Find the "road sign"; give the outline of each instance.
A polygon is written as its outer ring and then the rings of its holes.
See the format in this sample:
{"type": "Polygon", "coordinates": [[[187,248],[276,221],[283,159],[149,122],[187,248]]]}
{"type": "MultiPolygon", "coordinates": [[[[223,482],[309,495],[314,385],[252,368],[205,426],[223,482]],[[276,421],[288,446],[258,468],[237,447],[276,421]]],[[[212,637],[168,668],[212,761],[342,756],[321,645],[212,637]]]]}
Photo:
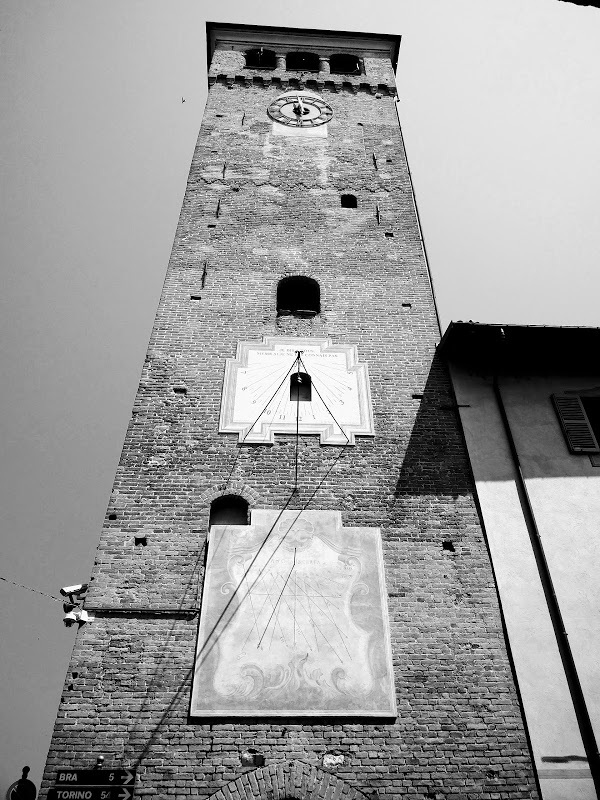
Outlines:
{"type": "Polygon", "coordinates": [[[59,768],[57,772],[56,784],[61,786],[111,786],[115,787],[133,784],[135,777],[135,770],[121,769],[110,770],[106,769],[83,770],[64,768],[59,768]]]}
{"type": "Polygon", "coordinates": [[[131,800],[133,793],[133,788],[129,789],[121,786],[113,787],[73,785],[75,786],[63,786],[51,788],[48,793],[48,800],[131,800]]]}

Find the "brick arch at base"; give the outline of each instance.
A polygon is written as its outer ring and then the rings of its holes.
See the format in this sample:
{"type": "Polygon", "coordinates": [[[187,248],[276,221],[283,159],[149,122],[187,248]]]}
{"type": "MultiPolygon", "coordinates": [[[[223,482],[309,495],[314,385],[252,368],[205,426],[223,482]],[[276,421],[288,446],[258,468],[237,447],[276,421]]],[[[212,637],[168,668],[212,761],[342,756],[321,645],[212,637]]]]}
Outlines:
{"type": "Polygon", "coordinates": [[[301,761],[295,760],[271,765],[246,772],[237,779],[227,784],[211,796],[210,800],[323,800],[327,798],[331,800],[369,800],[368,796],[333,774],[301,761]]]}
{"type": "Polygon", "coordinates": [[[260,494],[246,484],[239,480],[235,480],[230,482],[221,484],[208,488],[199,496],[198,500],[200,504],[209,506],[212,501],[224,495],[237,495],[243,498],[248,502],[250,507],[255,507],[260,499],[260,494]]]}

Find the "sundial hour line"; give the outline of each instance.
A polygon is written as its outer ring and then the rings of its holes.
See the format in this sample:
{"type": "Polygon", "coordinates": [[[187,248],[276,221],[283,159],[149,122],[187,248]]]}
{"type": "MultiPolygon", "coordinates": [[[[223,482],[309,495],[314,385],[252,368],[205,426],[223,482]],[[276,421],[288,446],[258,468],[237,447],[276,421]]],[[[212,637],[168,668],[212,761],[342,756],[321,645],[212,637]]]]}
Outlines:
{"type": "Polygon", "coordinates": [[[288,358],[277,358],[263,364],[257,363],[251,363],[246,366],[240,368],[241,375],[245,377],[250,374],[269,377],[279,371],[285,369],[288,364],[288,358]]]}
{"type": "Polygon", "coordinates": [[[240,377],[247,379],[250,377],[253,381],[252,385],[248,384],[245,386],[240,387],[240,391],[254,390],[257,394],[267,394],[283,375],[283,379],[279,388],[283,388],[285,378],[292,370],[296,362],[295,358],[291,365],[286,368],[286,363],[279,362],[277,365],[270,364],[266,367],[246,368],[246,374],[240,377]],[[264,381],[273,378],[272,382],[266,386],[263,385],[264,381]],[[259,386],[253,389],[258,381],[259,386]]]}
{"type": "MultiPolygon", "coordinates": [[[[345,641],[344,642],[344,638],[349,638],[339,627],[332,615],[326,610],[321,608],[316,602],[314,594],[310,594],[305,591],[305,596],[315,605],[322,615],[327,617],[333,624],[338,632],[342,644],[348,653],[351,660],[352,658],[345,641]]],[[[308,585],[308,580],[304,582],[308,585]]],[[[336,610],[339,611],[339,608],[336,607],[336,610]]]]}
{"type": "Polygon", "coordinates": [[[279,413],[283,402],[286,396],[285,390],[283,390],[276,395],[277,404],[272,414],[272,418],[275,419],[279,413]]]}
{"type": "Polygon", "coordinates": [[[334,385],[344,389],[351,389],[353,385],[348,383],[348,374],[345,370],[339,377],[332,374],[326,369],[311,366],[313,378],[318,377],[320,382],[323,386],[328,385],[334,385]]]}
{"type": "MultiPolygon", "coordinates": [[[[270,641],[269,642],[269,650],[272,643],[276,628],[279,627],[279,631],[281,636],[281,641],[283,641],[286,647],[288,647],[283,628],[279,619],[279,615],[276,613],[273,623],[270,641]]],[[[269,596],[269,600],[273,609],[273,613],[277,608],[277,604],[273,602],[272,596],[269,596]]],[[[257,644],[257,649],[264,649],[261,643],[262,639],[262,636],[261,639],[257,644]]],[[[265,634],[269,626],[269,622],[268,621],[265,630],[265,634]]],[[[258,629],[257,632],[258,635],[258,629]]]]}
{"type": "MultiPolygon", "coordinates": [[[[301,594],[294,593],[295,599],[300,605],[307,617],[309,622],[313,628],[313,633],[317,650],[319,650],[317,630],[323,639],[334,651],[340,660],[342,660],[332,644],[316,621],[310,607],[313,596],[307,591],[306,586],[302,586],[296,582],[296,576],[292,576],[292,581],[301,592],[301,594]],[[305,599],[309,602],[307,607],[301,600],[305,599]]],[[[339,634],[341,634],[339,627],[313,599],[313,604],[321,616],[327,616],[337,629],[339,634]]]]}
{"type": "MultiPolygon", "coordinates": [[[[295,649],[296,639],[296,582],[294,579],[293,583],[294,589],[293,593],[294,607],[292,612],[293,624],[293,643],[295,649]]],[[[288,607],[289,609],[289,602],[288,607]]]]}
{"type": "Polygon", "coordinates": [[[289,354],[273,358],[264,364],[256,361],[252,361],[240,367],[244,374],[253,373],[258,374],[262,373],[267,374],[272,374],[278,370],[284,370],[288,365],[292,366],[297,362],[295,356],[290,365],[289,354]]]}
{"type": "MultiPolygon", "coordinates": [[[[237,594],[242,584],[240,582],[233,592],[232,596],[208,634],[204,643],[197,653],[199,657],[207,657],[202,655],[207,648],[209,652],[214,646],[215,642],[232,621],[236,613],[236,608],[229,612],[229,617],[225,617],[232,601],[237,594]],[[210,640],[214,641],[210,647],[208,647],[210,640]]],[[[298,511],[295,515],[293,521],[289,524],[286,532],[281,541],[277,544],[261,570],[269,563],[279,549],[287,535],[292,528],[302,512],[298,511]]],[[[276,522],[272,525],[262,544],[266,542],[273,530],[277,521],[281,516],[282,512],[278,513],[276,522]]],[[[255,563],[258,557],[258,552],[251,560],[248,572],[255,563]]],[[[252,584],[249,588],[249,592],[260,578],[260,572],[258,577],[253,579],[252,584]]],[[[247,592],[239,601],[239,607],[243,604],[247,597],[247,592]]]]}
{"type": "MultiPolygon", "coordinates": [[[[296,548],[294,548],[293,562],[286,580],[282,589],[275,608],[276,608],[279,602],[291,575],[295,567],[296,559],[296,548]]],[[[261,638],[258,645],[260,648],[260,645],[270,622],[270,618],[265,629],[261,638]]],[[[271,618],[276,610],[274,608],[271,618]]]]}
{"type": "MultiPolygon", "coordinates": [[[[285,639],[284,632],[280,620],[280,616],[284,602],[293,620],[294,632],[298,630],[302,635],[308,647],[312,650],[310,643],[301,626],[297,626],[298,620],[297,611],[294,611],[288,600],[291,593],[286,591],[286,582],[281,590],[277,584],[277,580],[285,581],[281,572],[270,572],[266,575],[261,577],[257,585],[257,589],[262,581],[265,586],[265,592],[253,591],[253,593],[265,598],[258,615],[257,621],[260,625],[260,618],[267,603],[271,603],[272,611],[262,636],[261,642],[267,632],[272,621],[271,635],[269,643],[269,648],[272,643],[275,633],[275,628],[279,627],[282,638],[285,639]],[[273,598],[279,592],[278,604],[273,603],[273,598]],[[268,582],[270,577],[273,582],[268,582]]],[[[319,650],[317,631],[339,657],[332,642],[327,637],[316,621],[310,607],[311,603],[321,615],[328,618],[336,628],[340,637],[345,636],[330,614],[317,603],[316,598],[325,599],[323,592],[312,593],[315,591],[307,581],[304,586],[300,586],[292,575],[291,584],[295,584],[293,590],[294,604],[299,603],[311,623],[316,646],[319,650]],[[308,607],[301,601],[295,589],[300,588],[303,597],[309,601],[308,607]],[[306,585],[310,586],[311,591],[307,590],[306,585]]],[[[243,646],[245,646],[255,626],[254,624],[250,633],[246,639],[243,646]]],[[[348,649],[342,638],[342,643],[350,656],[348,649]]]]}
{"type": "Polygon", "coordinates": [[[304,610],[313,629],[317,651],[320,651],[317,634],[317,630],[323,640],[331,649],[340,661],[343,664],[343,660],[332,643],[327,637],[316,621],[310,609],[311,598],[306,595],[302,595],[308,602],[308,609],[303,603],[299,595],[297,598],[298,602],[304,610]]]}
{"type": "MultiPolygon", "coordinates": [[[[327,605],[333,605],[322,595],[306,595],[312,599],[313,604],[318,608],[322,615],[327,617],[335,627],[340,637],[341,642],[349,656],[350,660],[352,660],[351,654],[344,640],[349,638],[347,634],[339,627],[332,614],[326,609],[321,609],[314,598],[317,596],[323,599],[327,605]]],[[[339,612],[340,608],[334,605],[334,609],[339,612]]]]}
{"type": "MultiPolygon", "coordinates": [[[[254,428],[256,423],[260,418],[262,414],[265,409],[263,408],[259,414],[246,430],[246,433],[239,439],[242,444],[246,438],[251,432],[254,428]]],[[[286,374],[282,380],[280,386],[276,390],[274,394],[276,394],[279,389],[283,384],[295,365],[298,357],[296,357],[292,363],[286,374]]],[[[267,406],[270,404],[271,400],[267,401],[267,406]]]]}
{"type": "Polygon", "coordinates": [[[340,354],[340,358],[330,359],[325,360],[319,357],[319,354],[311,353],[304,353],[302,360],[307,366],[325,368],[332,371],[346,372],[349,368],[344,353],[340,354]]]}
{"type": "MultiPolygon", "coordinates": [[[[305,577],[300,578],[300,574],[296,576],[300,579],[304,581],[304,587],[297,586],[301,588],[306,595],[312,597],[317,597],[322,598],[327,600],[330,598],[342,599],[339,594],[326,594],[317,590],[313,588],[313,584],[305,577]],[[306,589],[307,586],[309,590],[306,589]]],[[[334,606],[339,611],[339,607],[335,605],[329,600],[330,604],[334,606]]]]}
{"type": "Polygon", "coordinates": [[[287,599],[287,595],[284,595],[282,599],[286,604],[291,615],[293,620],[294,632],[294,647],[296,642],[295,638],[296,628],[300,634],[301,633],[310,651],[314,650],[313,649],[309,640],[304,632],[301,627],[296,625],[296,615],[295,606],[296,598],[294,594],[294,610],[290,605],[287,599]]]}
{"type": "MultiPolygon", "coordinates": [[[[279,629],[281,634],[281,639],[287,648],[288,645],[285,637],[281,623],[279,620],[279,614],[281,609],[281,605],[279,602],[275,607],[276,612],[275,617],[272,628],[270,641],[269,644],[269,651],[271,647],[275,633],[276,626],[279,625],[279,629]]],[[[256,647],[260,647],[260,644],[256,647]]],[[[267,625],[268,628],[268,622],[267,625]]]]}
{"type": "MultiPolygon", "coordinates": [[[[264,595],[257,593],[250,589],[250,593],[256,594],[258,596],[264,596],[265,598],[261,607],[258,613],[258,616],[255,620],[255,624],[253,624],[244,643],[244,647],[250,638],[255,626],[257,635],[259,634],[259,622],[263,611],[268,601],[271,601],[271,605],[273,605],[272,598],[276,591],[275,587],[272,594],[268,591],[268,586],[266,586],[267,591],[264,595]]],[[[254,582],[257,583],[260,581],[266,581],[262,575],[254,582]]],[[[271,571],[269,574],[273,581],[273,585],[275,586],[275,580],[271,571]]]]}
{"type": "MultiPolygon", "coordinates": [[[[287,599],[288,595],[284,595],[282,599],[286,604],[291,615],[293,619],[294,629],[294,636],[297,627],[298,632],[301,633],[310,651],[313,649],[308,638],[300,626],[296,626],[296,619],[295,612],[290,605],[287,599]]],[[[294,604],[295,602],[295,595],[294,597],[294,604]]],[[[294,646],[295,644],[295,638],[294,640],[294,646]]]]}
{"type": "MultiPolygon", "coordinates": [[[[284,387],[277,392],[275,394],[265,408],[263,414],[269,419],[266,421],[272,421],[276,418],[282,403],[286,397],[286,393],[284,387]],[[277,400],[277,404],[274,409],[270,408],[274,400],[277,400]]],[[[262,420],[262,415],[257,420],[253,428],[260,430],[265,421],[262,420]]]]}
{"type": "MultiPolygon", "coordinates": [[[[322,401],[325,406],[328,413],[330,415],[342,434],[345,438],[347,443],[349,444],[350,440],[346,432],[343,427],[336,418],[331,411],[316,385],[313,386],[317,395],[322,401]]],[[[305,366],[300,355],[298,357],[301,364],[305,366]]]]}
{"type": "Polygon", "coordinates": [[[268,371],[265,369],[259,371],[258,367],[250,371],[249,372],[251,377],[262,381],[271,380],[269,379],[277,380],[278,377],[282,375],[287,371],[286,364],[281,362],[275,365],[271,365],[268,371]]]}
{"type": "Polygon", "coordinates": [[[345,374],[349,372],[351,368],[343,361],[341,364],[338,360],[332,361],[325,361],[316,357],[309,356],[302,357],[302,361],[306,367],[312,370],[318,370],[325,371],[328,373],[334,373],[345,374]]]}
{"type": "MultiPolygon", "coordinates": [[[[281,373],[278,373],[275,379],[268,386],[260,385],[250,389],[250,396],[254,398],[254,402],[269,395],[280,377],[281,373]]],[[[285,390],[282,381],[282,386],[279,387],[269,402],[270,403],[278,393],[283,393],[285,390]]]]}
{"type": "MultiPolygon", "coordinates": [[[[246,584],[246,596],[249,600],[251,608],[252,613],[254,618],[254,624],[257,624],[257,619],[252,598],[252,594],[249,588],[247,574],[245,571],[244,576],[244,580],[246,584]]],[[[252,627],[251,630],[252,632],[252,627]]]]}
{"type": "Polygon", "coordinates": [[[346,372],[339,376],[332,375],[324,369],[312,368],[312,375],[318,377],[322,383],[327,383],[345,389],[350,389],[353,384],[347,382],[348,380],[348,373],[346,372]]]}

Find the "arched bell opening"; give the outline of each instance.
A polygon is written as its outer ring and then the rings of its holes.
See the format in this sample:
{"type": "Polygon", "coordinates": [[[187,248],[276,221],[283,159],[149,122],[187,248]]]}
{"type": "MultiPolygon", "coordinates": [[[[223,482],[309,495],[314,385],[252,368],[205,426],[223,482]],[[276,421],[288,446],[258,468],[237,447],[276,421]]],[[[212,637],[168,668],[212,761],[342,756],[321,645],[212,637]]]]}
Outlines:
{"type": "Polygon", "coordinates": [[[320,313],[320,287],[316,280],[303,276],[292,276],[281,279],[277,288],[277,316],[291,315],[301,317],[311,317],[320,313]]]}
{"type": "Polygon", "coordinates": [[[332,74],[353,75],[357,75],[361,74],[361,67],[359,58],[357,56],[349,54],[332,54],[330,57],[330,71],[332,74]]]}
{"type": "Polygon", "coordinates": [[[287,70],[308,72],[319,72],[320,62],[317,54],[306,52],[289,52],[286,57],[286,66],[287,70]]]}
{"type": "Polygon", "coordinates": [[[277,61],[276,54],[274,51],[261,47],[248,50],[245,54],[246,64],[246,68],[251,69],[275,70],[277,66],[277,61]]]}

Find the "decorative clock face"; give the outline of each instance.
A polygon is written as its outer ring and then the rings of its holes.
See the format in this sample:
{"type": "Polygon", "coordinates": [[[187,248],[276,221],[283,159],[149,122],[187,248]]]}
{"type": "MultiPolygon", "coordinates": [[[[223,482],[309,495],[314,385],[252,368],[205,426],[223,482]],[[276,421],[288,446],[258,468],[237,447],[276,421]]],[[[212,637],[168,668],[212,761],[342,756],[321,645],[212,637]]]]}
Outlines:
{"type": "Polygon", "coordinates": [[[299,434],[320,434],[322,444],[353,445],[355,435],[374,435],[367,366],[357,363],[356,347],[332,344],[330,340],[311,338],[265,337],[263,342],[242,342],[238,344],[237,358],[227,360],[219,432],[239,432],[240,442],[272,444],[275,433],[294,434],[297,426],[299,434]]]}
{"type": "Polygon", "coordinates": [[[307,91],[291,91],[283,94],[270,104],[267,110],[269,117],[276,122],[289,127],[304,128],[310,128],[322,125],[330,121],[333,115],[331,107],[317,95],[307,91]]]}

